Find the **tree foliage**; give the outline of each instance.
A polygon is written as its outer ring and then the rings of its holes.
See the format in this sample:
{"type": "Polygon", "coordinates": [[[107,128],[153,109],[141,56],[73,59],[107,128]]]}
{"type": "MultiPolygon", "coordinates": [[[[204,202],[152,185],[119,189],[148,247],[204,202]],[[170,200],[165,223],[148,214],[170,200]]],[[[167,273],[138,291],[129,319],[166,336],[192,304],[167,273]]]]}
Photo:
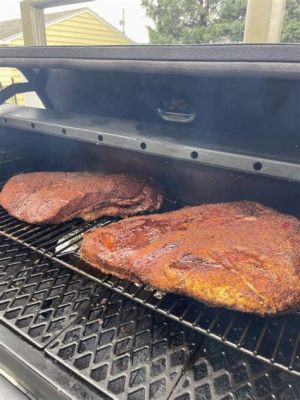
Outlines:
{"type": "MultiPolygon", "coordinates": [[[[154,27],[148,27],[150,42],[154,44],[170,44],[213,43],[242,42],[243,36],[247,4],[247,0],[142,0],[142,6],[145,8],[147,16],[151,18],[154,24],[154,27]]],[[[282,41],[287,42],[300,42],[300,0],[288,0],[287,3],[282,36],[282,41]]]]}
{"type": "Polygon", "coordinates": [[[287,2],[287,4],[284,21],[282,35],[282,42],[300,42],[300,0],[292,0],[287,2]]]}

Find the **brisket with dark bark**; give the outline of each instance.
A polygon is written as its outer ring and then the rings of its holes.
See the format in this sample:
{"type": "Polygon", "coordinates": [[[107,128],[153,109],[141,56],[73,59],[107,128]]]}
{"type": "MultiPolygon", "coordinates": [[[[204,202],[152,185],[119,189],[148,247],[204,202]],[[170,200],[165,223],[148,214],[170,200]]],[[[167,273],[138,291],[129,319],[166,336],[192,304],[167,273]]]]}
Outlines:
{"type": "Polygon", "coordinates": [[[162,203],[162,194],[151,178],[141,178],[136,176],[124,174],[109,174],[74,172],[38,172],[14,176],[6,183],[0,195],[0,204],[11,215],[21,220],[34,224],[51,224],[60,223],[78,217],[88,221],[104,216],[127,216],[139,213],[158,210],[162,203]]]}
{"type": "Polygon", "coordinates": [[[205,205],[187,208],[167,213],[129,218],[106,227],[96,229],[85,234],[81,247],[81,257],[97,269],[131,281],[146,283],[164,291],[184,294],[210,304],[263,315],[300,310],[300,220],[294,217],[285,215],[256,203],[240,202],[205,205]]]}

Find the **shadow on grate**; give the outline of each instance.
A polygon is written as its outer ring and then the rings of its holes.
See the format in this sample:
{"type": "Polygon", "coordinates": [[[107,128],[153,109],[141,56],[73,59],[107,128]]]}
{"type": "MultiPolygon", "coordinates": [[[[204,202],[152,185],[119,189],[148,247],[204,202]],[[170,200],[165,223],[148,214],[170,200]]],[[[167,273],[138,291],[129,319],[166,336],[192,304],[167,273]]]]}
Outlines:
{"type": "Polygon", "coordinates": [[[84,378],[92,385],[115,399],[150,399],[167,399],[182,373],[186,363],[194,349],[196,344],[202,341],[202,336],[193,331],[150,310],[106,288],[100,299],[90,309],[86,317],[73,324],[66,330],[45,349],[48,354],[71,371],[84,378]]]}
{"type": "Polygon", "coordinates": [[[39,347],[43,347],[72,322],[88,307],[92,297],[97,291],[96,284],[92,281],[72,272],[47,258],[43,258],[35,252],[20,245],[9,239],[1,237],[0,242],[0,320],[39,347]]]}
{"type": "Polygon", "coordinates": [[[242,400],[282,399],[296,400],[300,398],[300,379],[284,371],[267,365],[253,358],[243,356],[240,352],[208,338],[206,338],[201,348],[195,356],[192,363],[181,378],[171,396],[169,400],[229,400],[233,399],[242,400]]]}
{"type": "Polygon", "coordinates": [[[229,310],[209,307],[199,302],[186,297],[172,294],[165,294],[152,288],[120,280],[108,275],[104,275],[80,261],[77,255],[82,233],[93,227],[105,225],[116,220],[112,218],[104,218],[92,223],[88,223],[77,220],[54,226],[33,226],[19,221],[9,216],[4,210],[0,208],[0,234],[13,239],[19,243],[37,252],[52,262],[55,261],[57,266],[60,264],[87,278],[91,279],[104,286],[110,288],[119,293],[197,331],[253,356],[298,375],[300,375],[300,314],[295,314],[269,318],[262,318],[250,314],[234,312],[229,310]]]}

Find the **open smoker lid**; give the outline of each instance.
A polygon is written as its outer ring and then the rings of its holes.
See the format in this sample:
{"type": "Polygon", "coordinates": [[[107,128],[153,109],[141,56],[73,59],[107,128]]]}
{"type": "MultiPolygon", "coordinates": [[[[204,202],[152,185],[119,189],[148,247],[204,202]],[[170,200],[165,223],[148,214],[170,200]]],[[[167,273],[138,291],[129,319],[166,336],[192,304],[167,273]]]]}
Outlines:
{"type": "Polygon", "coordinates": [[[54,135],[65,135],[75,139],[157,155],[191,161],[220,167],[296,181],[300,181],[300,147],[299,140],[300,114],[298,109],[300,88],[300,45],[203,45],[177,46],[129,46],[0,48],[0,65],[19,68],[29,83],[17,84],[2,93],[2,100],[20,91],[36,91],[45,106],[46,110],[3,105],[0,111],[1,121],[8,126],[37,131],[54,135]]]}
{"type": "MultiPolygon", "coordinates": [[[[166,379],[166,392],[172,390],[174,382],[178,379],[176,390],[173,397],[178,400],[194,394],[196,398],[207,393],[207,398],[211,397],[210,393],[217,393],[219,398],[231,398],[231,393],[226,396],[231,389],[229,380],[232,380],[238,398],[251,398],[253,393],[262,398],[266,398],[269,393],[279,398],[289,396],[296,399],[299,386],[298,381],[285,372],[264,366],[254,359],[242,358],[241,353],[232,351],[221,345],[201,343],[201,337],[197,336],[195,340],[186,334],[186,330],[180,327],[178,333],[169,319],[165,319],[153,311],[145,312],[144,306],[134,306],[129,302],[124,310],[125,299],[119,295],[114,295],[110,292],[111,297],[107,296],[110,300],[105,304],[101,303],[105,294],[101,289],[94,300],[89,291],[83,292],[91,287],[90,281],[86,281],[86,286],[80,291],[78,300],[88,298],[89,303],[83,317],[77,318],[78,314],[72,314],[73,309],[67,309],[68,296],[74,292],[74,283],[82,289],[82,281],[74,274],[49,261],[49,268],[44,268],[30,258],[33,251],[22,253],[22,245],[18,245],[20,250],[19,257],[16,262],[15,253],[11,252],[11,248],[15,249],[15,245],[9,238],[1,249],[0,256],[8,267],[6,272],[17,287],[20,280],[19,269],[19,263],[23,264],[26,257],[31,259],[24,263],[23,278],[30,287],[37,290],[41,289],[39,285],[46,278],[48,283],[48,287],[39,292],[40,300],[47,308],[41,311],[35,306],[33,316],[45,316],[42,325],[37,317],[33,325],[27,325],[23,315],[15,315],[14,301],[7,300],[9,307],[1,311],[8,316],[5,320],[6,325],[1,325],[1,336],[8,341],[7,348],[12,349],[21,359],[24,364],[31,364],[28,369],[35,367],[35,373],[41,365],[47,367],[39,371],[44,381],[49,380],[52,384],[57,382],[57,388],[62,392],[67,389],[73,391],[72,395],[84,398],[93,398],[89,391],[91,386],[82,388],[83,382],[87,382],[97,390],[106,391],[117,399],[124,398],[128,394],[123,390],[129,379],[135,382],[141,376],[141,380],[136,385],[129,389],[134,395],[142,397],[149,386],[152,393],[157,393],[164,384],[162,379],[166,379]],[[90,339],[88,329],[83,329],[84,326],[94,326],[94,322],[100,325],[96,335],[92,340],[100,344],[99,353],[107,349],[105,341],[100,343],[101,336],[113,332],[113,341],[109,335],[107,341],[115,343],[121,351],[125,338],[129,344],[132,337],[132,344],[136,337],[135,346],[140,346],[138,340],[147,340],[147,322],[150,318],[152,328],[150,340],[154,342],[153,346],[159,353],[161,342],[163,347],[162,364],[168,366],[164,378],[159,372],[157,376],[151,372],[159,367],[153,354],[149,358],[136,347],[132,353],[134,362],[138,357],[137,365],[130,361],[125,380],[122,366],[126,364],[127,353],[116,359],[113,347],[110,354],[114,354],[109,359],[109,367],[104,366],[99,359],[83,352],[81,346],[93,346],[90,341],[88,345],[86,339],[90,339]],[[138,321],[138,330],[131,335],[118,329],[120,325],[107,327],[108,323],[117,315],[123,317],[122,323],[132,327],[138,321]],[[59,290],[65,295],[62,302],[58,305],[53,301],[52,290],[57,290],[56,281],[61,278],[59,290]],[[53,316],[58,308],[62,309],[66,306],[62,321],[59,325],[53,316]],[[57,341],[53,342],[53,346],[48,346],[48,329],[51,325],[50,335],[57,335],[57,341]],[[203,346],[192,353],[189,349],[194,346],[194,342],[203,346]],[[24,338],[30,341],[36,348],[25,346],[24,338]],[[76,336],[74,328],[82,331],[82,336],[76,336]],[[103,305],[103,315],[99,314],[99,306],[103,305]],[[181,366],[180,361],[182,358],[189,360],[181,366]],[[168,343],[166,352],[164,352],[164,343],[168,343]],[[84,366],[92,360],[89,369],[84,366]],[[72,275],[70,279],[65,279],[68,274],[72,275]],[[37,274],[37,268],[44,269],[37,274]],[[44,353],[37,349],[43,347],[44,353]],[[70,316],[75,319],[70,323],[70,316]],[[146,385],[142,380],[145,375],[146,385]],[[75,355],[71,356],[74,348],[75,355]],[[106,367],[109,372],[106,376],[106,367]],[[160,327],[166,327],[165,331],[160,327]],[[122,358],[123,364],[119,363],[122,358]],[[48,358],[44,357],[45,352],[48,358]],[[146,374],[142,375],[145,369],[146,374]],[[112,308],[117,304],[117,308],[112,308]],[[18,337],[13,331],[18,333],[18,337]],[[127,308],[128,313],[124,312],[127,308]],[[169,349],[170,342],[171,352],[169,349]]],[[[239,102],[234,95],[252,92],[250,83],[239,93],[237,83],[252,78],[243,73],[232,89],[232,94],[230,83],[237,79],[239,74],[236,68],[228,75],[231,79],[228,84],[226,92],[219,91],[225,87],[220,86],[219,82],[226,82],[225,73],[220,73],[225,70],[225,66],[221,67],[221,61],[212,64],[221,69],[216,76],[212,72],[212,67],[204,61],[209,73],[201,75],[198,71],[198,66],[194,75],[176,69],[176,74],[172,74],[172,70],[169,65],[165,73],[130,71],[127,65],[127,71],[121,71],[117,69],[113,72],[107,65],[103,68],[93,72],[87,61],[80,73],[71,66],[74,61],[66,59],[64,68],[57,68],[50,56],[51,68],[42,67],[37,64],[38,58],[31,60],[20,53],[20,66],[16,62],[16,57],[13,64],[20,67],[29,78],[31,73],[41,71],[39,76],[40,82],[31,78],[30,83],[35,82],[37,91],[42,97],[43,89],[45,95],[44,100],[47,110],[25,110],[21,108],[5,108],[0,107],[3,112],[3,124],[29,130],[33,129],[41,132],[59,136],[65,135],[82,140],[100,143],[98,137],[101,133],[105,145],[106,140],[116,140],[116,133],[111,127],[115,123],[119,122],[119,127],[126,127],[126,131],[119,130],[119,137],[123,138],[117,143],[113,141],[114,147],[123,147],[133,136],[131,132],[132,124],[140,130],[145,126],[149,129],[145,133],[144,130],[136,132],[136,142],[132,140],[131,145],[136,144],[136,151],[148,151],[152,154],[159,150],[152,147],[156,142],[155,131],[149,128],[156,127],[161,129],[161,134],[156,136],[164,150],[171,145],[178,145],[177,149],[186,149],[191,164],[204,162],[201,157],[206,154],[203,150],[218,151],[224,154],[223,163],[228,159],[232,159],[231,155],[250,157],[262,161],[262,157],[257,156],[260,147],[255,145],[252,155],[249,148],[250,136],[244,154],[240,151],[233,152],[235,144],[230,132],[237,123],[241,134],[240,147],[247,136],[241,128],[246,126],[249,120],[256,129],[261,127],[254,117],[259,118],[255,113],[251,119],[252,111],[250,100],[245,103],[249,107],[249,113],[241,107],[234,112],[234,106],[239,107],[239,102]],[[156,115],[156,110],[152,102],[146,102],[146,93],[153,93],[154,101],[161,99],[160,94],[161,82],[166,81],[166,87],[176,87],[176,81],[191,82],[190,86],[182,84],[183,89],[188,88],[192,91],[192,82],[199,82],[193,104],[198,104],[199,98],[199,111],[204,110],[202,119],[192,121],[191,125],[176,121],[165,121],[156,115]],[[208,136],[208,143],[206,147],[201,135],[205,130],[206,124],[213,123],[215,117],[216,127],[220,128],[220,134],[216,136],[208,136]],[[182,138],[182,134],[193,132],[192,126],[197,134],[190,133],[196,144],[186,145],[182,138]],[[198,159],[192,159],[190,147],[199,153],[198,159]],[[139,148],[141,136],[147,145],[146,149],[139,148]],[[154,78],[160,79],[156,89],[152,89],[154,78]],[[133,108],[130,102],[126,103],[126,99],[132,101],[134,106],[141,109],[133,108]],[[240,117],[239,112],[246,116],[244,122],[240,117]],[[222,142],[222,137],[225,143],[224,149],[220,150],[222,142]],[[222,105],[222,106],[213,113],[213,107],[222,105]],[[91,109],[89,107],[93,102],[98,105],[91,109]],[[132,93],[123,90],[131,87],[132,93]],[[228,125],[221,126],[222,121],[226,121],[228,125]],[[228,105],[223,97],[227,94],[228,105]],[[27,62],[28,69],[22,69],[27,62]],[[229,111],[227,120],[225,111],[229,111]],[[66,129],[66,133],[62,133],[62,129],[66,129]],[[123,139],[127,132],[127,140],[123,139]],[[72,99],[72,93],[77,96],[72,99]],[[110,97],[105,100],[105,94],[110,97]],[[219,115],[216,111],[223,111],[219,115]],[[213,81],[218,79],[213,86],[213,81]],[[142,89],[142,94],[137,90],[142,89]],[[80,80],[76,82],[76,76],[80,80]],[[34,129],[30,124],[34,123],[34,129]],[[229,146],[229,151],[225,146],[229,146]],[[140,115],[137,110],[141,111],[140,115]]],[[[261,332],[249,338],[252,355],[254,350],[260,356],[260,351],[267,352],[267,357],[275,357],[269,361],[277,365],[277,355],[281,364],[291,357],[291,361],[284,364],[286,370],[294,366],[299,372],[299,366],[295,343],[298,343],[299,331],[293,328],[297,324],[298,320],[293,314],[285,325],[284,320],[261,320],[258,328],[261,332]],[[283,355],[280,350],[282,342],[287,345],[283,355]],[[275,333],[276,341],[270,340],[269,332],[275,333]],[[275,349],[270,353],[265,341],[275,349]]],[[[244,331],[234,331],[234,316],[228,315],[225,319],[223,313],[216,316],[218,310],[213,310],[213,315],[208,323],[207,327],[214,332],[223,333],[222,340],[233,340],[230,334],[236,339],[236,334],[241,332],[241,338],[244,331]],[[217,325],[218,318],[224,325],[217,325]]],[[[268,82],[268,93],[276,92],[271,81],[276,85],[281,85],[291,78],[293,82],[289,89],[298,82],[293,74],[286,73],[284,78],[279,78],[276,65],[276,80],[270,69],[261,75],[253,77],[252,82],[262,83],[265,78],[268,82]]],[[[286,165],[284,150],[278,149],[279,156],[268,159],[277,163],[271,165],[282,166],[286,165]]],[[[31,292],[23,297],[21,306],[31,308],[31,292]]],[[[176,310],[172,301],[172,312],[182,313],[181,303],[177,303],[176,310]]],[[[140,303],[144,303],[144,299],[150,294],[143,291],[138,296],[140,303]]],[[[287,159],[294,167],[297,163],[297,157],[294,161],[288,151],[287,159]]],[[[184,157],[186,153],[168,154],[168,158],[184,157]]],[[[258,62],[252,63],[245,61],[245,68],[258,66],[258,62]]],[[[252,134],[252,142],[260,138],[257,129],[252,134]]],[[[2,358],[7,357],[5,346],[0,346],[2,358]]],[[[228,68],[237,66],[236,62],[226,61],[228,68]]],[[[266,145],[270,137],[275,140],[270,131],[266,130],[267,134],[266,145]]],[[[211,163],[221,162],[214,153],[211,163]]],[[[290,120],[281,122],[281,127],[289,126],[290,120]]],[[[58,392],[49,394],[47,398],[58,397],[58,392]]],[[[294,111],[296,102],[292,107],[291,117],[297,117],[294,111]]],[[[252,173],[266,173],[263,160],[263,169],[252,173]]],[[[251,101],[254,103],[261,100],[253,95],[251,101]]],[[[272,123],[276,129],[273,119],[266,119],[266,123],[272,123]]],[[[31,375],[28,380],[38,387],[31,375]]],[[[114,279],[108,287],[116,287],[114,279]]],[[[140,288],[136,287],[134,293],[135,298],[140,288]]],[[[232,165],[231,168],[241,168],[241,165],[232,165]]],[[[32,51],[29,49],[16,49],[22,51],[32,51]]],[[[268,117],[269,118],[275,113],[269,112],[268,117]]],[[[43,233],[38,237],[43,241],[43,233]]],[[[288,89],[279,89],[286,93],[288,89]]],[[[296,90],[293,96],[297,100],[296,90]]],[[[35,231],[34,240],[38,239],[35,231]]],[[[286,107],[285,115],[289,115],[286,107]]],[[[253,319],[254,323],[258,324],[257,320],[253,319]]],[[[272,101],[268,107],[272,108],[272,101]]],[[[14,371],[17,375],[17,370],[13,367],[14,371]]],[[[60,49],[61,54],[65,49],[60,49]]],[[[42,387],[44,394],[47,392],[42,387]]],[[[126,65],[130,61],[126,59],[126,65]]],[[[244,99],[241,95],[238,99],[244,99]]],[[[260,118],[261,124],[264,118],[260,118]]],[[[19,232],[19,226],[15,230],[19,232]]],[[[42,262],[44,256],[40,256],[42,262]]],[[[84,351],[89,352],[88,347],[84,351]]],[[[267,68],[272,64],[268,63],[267,68]]],[[[34,51],[41,49],[31,49],[34,51]]],[[[183,110],[179,110],[181,115],[183,110]]],[[[239,137],[237,132],[235,137],[239,137]]],[[[74,300],[72,306],[76,304],[74,300]]],[[[163,311],[166,316],[167,311],[163,311]]]]}

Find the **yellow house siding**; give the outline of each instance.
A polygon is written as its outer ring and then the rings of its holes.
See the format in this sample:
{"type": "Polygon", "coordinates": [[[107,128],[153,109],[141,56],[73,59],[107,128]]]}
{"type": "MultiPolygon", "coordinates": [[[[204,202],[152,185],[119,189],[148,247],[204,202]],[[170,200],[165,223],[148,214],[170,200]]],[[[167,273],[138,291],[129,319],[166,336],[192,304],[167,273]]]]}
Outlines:
{"type": "MultiPolygon", "coordinates": [[[[19,70],[18,70],[14,68],[0,68],[0,82],[3,89],[13,83],[17,83],[26,81],[23,77],[19,70]]],[[[24,105],[25,103],[25,99],[24,94],[20,94],[10,99],[6,102],[11,103],[15,103],[20,105],[24,105]]]]}
{"type": "Polygon", "coordinates": [[[13,40],[8,44],[11,46],[24,46],[23,36],[21,36],[13,40]]]}
{"type": "MultiPolygon", "coordinates": [[[[123,45],[130,44],[130,40],[116,30],[105,23],[89,12],[85,12],[68,18],[60,22],[53,23],[46,28],[47,44],[50,45],[74,45],[78,44],[83,45],[101,45],[118,44],[123,45]]],[[[8,45],[15,46],[23,46],[24,44],[22,34],[20,36],[12,40],[8,45]]]]}
{"type": "Polygon", "coordinates": [[[120,44],[130,44],[129,40],[125,37],[87,11],[79,15],[67,19],[61,22],[48,26],[46,30],[47,39],[47,43],[49,46],[54,45],[97,45],[120,44]]]}
{"type": "MultiPolygon", "coordinates": [[[[112,27],[88,11],[86,11],[79,14],[51,24],[46,28],[47,44],[50,46],[56,45],[60,46],[69,45],[80,45],[84,46],[93,45],[122,45],[131,44],[130,40],[112,27]]],[[[0,68],[0,82],[4,88],[5,87],[12,83],[12,77],[15,82],[25,81],[20,72],[16,69],[10,68],[0,68]]],[[[22,34],[9,43],[10,46],[23,46],[24,44],[22,34]]],[[[22,94],[16,97],[18,105],[25,105],[25,96],[22,94]]],[[[11,99],[10,102],[15,102],[15,99],[11,99]]]]}

